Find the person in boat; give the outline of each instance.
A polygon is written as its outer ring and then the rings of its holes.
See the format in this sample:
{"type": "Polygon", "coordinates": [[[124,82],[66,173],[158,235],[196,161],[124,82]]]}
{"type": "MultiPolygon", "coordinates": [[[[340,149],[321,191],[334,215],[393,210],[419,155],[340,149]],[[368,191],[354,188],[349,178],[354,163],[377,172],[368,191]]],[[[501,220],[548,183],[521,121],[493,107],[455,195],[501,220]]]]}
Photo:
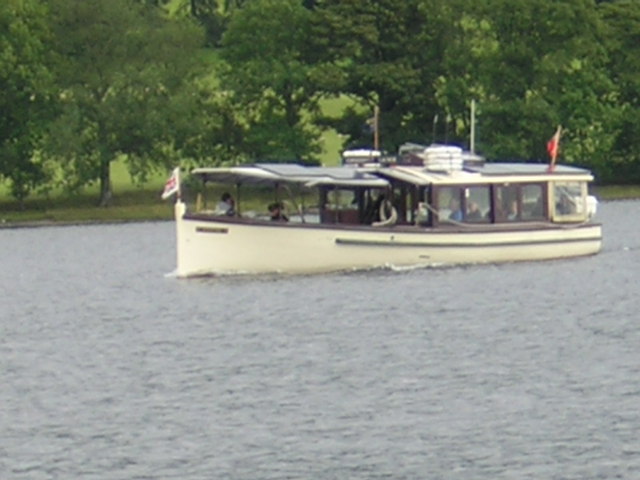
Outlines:
{"type": "Polygon", "coordinates": [[[229,192],[224,192],[221,197],[221,201],[217,203],[216,212],[218,215],[222,215],[231,216],[235,215],[235,203],[233,198],[229,192]]]}
{"type": "Polygon", "coordinates": [[[466,215],[466,219],[469,220],[478,220],[482,219],[482,215],[480,211],[480,209],[477,203],[473,202],[469,202],[468,206],[468,210],[466,215]]]}
{"type": "Polygon", "coordinates": [[[365,224],[371,224],[381,220],[380,215],[380,209],[382,205],[386,198],[385,193],[379,193],[373,202],[369,202],[365,208],[364,221],[365,224]]]}
{"type": "Polygon", "coordinates": [[[460,208],[460,203],[458,199],[452,197],[449,203],[449,207],[450,211],[449,220],[458,221],[463,221],[463,214],[460,208]]]}
{"type": "Polygon", "coordinates": [[[516,220],[518,216],[518,204],[517,200],[514,200],[510,202],[509,207],[507,218],[509,220],[516,220]]]}
{"type": "Polygon", "coordinates": [[[560,199],[556,206],[556,211],[561,214],[570,214],[575,213],[575,208],[573,203],[567,194],[563,194],[560,199]]]}
{"type": "Polygon", "coordinates": [[[270,219],[273,221],[285,221],[285,222],[289,220],[287,216],[283,211],[283,206],[281,202],[274,202],[269,205],[268,208],[270,215],[270,219]]]}

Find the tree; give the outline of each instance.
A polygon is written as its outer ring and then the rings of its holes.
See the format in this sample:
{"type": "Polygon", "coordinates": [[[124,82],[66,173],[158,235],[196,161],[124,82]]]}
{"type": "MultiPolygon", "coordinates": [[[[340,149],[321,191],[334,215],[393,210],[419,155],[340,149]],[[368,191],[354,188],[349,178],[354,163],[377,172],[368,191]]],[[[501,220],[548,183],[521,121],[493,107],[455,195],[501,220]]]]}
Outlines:
{"type": "Polygon", "coordinates": [[[174,97],[191,77],[193,60],[197,59],[203,40],[200,30],[187,20],[169,20],[160,9],[130,0],[50,0],[55,36],[54,47],[59,59],[56,70],[60,90],[59,95],[61,114],[50,130],[48,149],[61,159],[65,177],[68,187],[78,187],[96,180],[100,183],[100,206],[109,205],[112,195],[110,165],[116,158],[124,157],[133,179],[143,179],[174,146],[170,135],[173,116],[182,110],[174,102],[174,97]]]}
{"type": "Polygon", "coordinates": [[[181,164],[186,165],[192,163],[196,166],[201,166],[204,161],[211,165],[220,164],[233,164],[243,157],[244,128],[238,121],[237,110],[224,92],[217,91],[212,88],[210,79],[206,77],[201,81],[194,83],[190,89],[184,89],[176,96],[174,104],[178,107],[173,117],[172,128],[170,134],[175,148],[180,154],[181,164]]]}
{"type": "Polygon", "coordinates": [[[5,0],[0,5],[0,68],[0,109],[3,113],[0,117],[0,176],[11,180],[11,194],[21,202],[45,179],[45,173],[41,164],[34,156],[51,110],[51,77],[47,64],[47,56],[46,45],[48,32],[46,22],[46,10],[37,0],[5,0]]]}
{"type": "Polygon", "coordinates": [[[605,180],[620,182],[640,182],[640,98],[637,94],[640,90],[640,34],[640,4],[632,0],[617,0],[619,1],[600,4],[598,11],[600,17],[606,25],[605,37],[609,58],[608,70],[620,93],[618,104],[621,112],[620,129],[613,131],[611,136],[614,142],[611,154],[601,167],[605,180]]]}
{"type": "Polygon", "coordinates": [[[380,106],[382,143],[388,150],[405,141],[445,141],[466,145],[469,137],[469,106],[472,99],[479,101],[480,150],[491,157],[532,158],[542,159],[546,156],[544,145],[559,123],[564,126],[563,159],[590,166],[602,165],[613,146],[611,132],[619,128],[621,110],[618,101],[618,89],[607,72],[607,52],[603,47],[603,28],[592,0],[488,0],[481,2],[470,0],[323,0],[318,2],[317,40],[321,51],[339,67],[340,74],[333,76],[335,93],[346,93],[364,101],[369,107],[367,112],[349,111],[337,125],[356,144],[366,139],[361,126],[376,104],[380,106]]]}
{"type": "Polygon", "coordinates": [[[253,0],[235,12],[224,35],[220,52],[228,67],[222,76],[222,87],[232,93],[232,100],[237,106],[246,129],[243,144],[246,156],[275,160],[291,158],[309,160],[313,152],[317,151],[318,133],[308,128],[304,114],[317,112],[318,97],[313,79],[315,66],[309,61],[310,55],[309,29],[310,13],[298,0],[253,0]]]}
{"type": "Polygon", "coordinates": [[[380,135],[384,149],[392,150],[405,141],[432,141],[433,117],[440,112],[436,96],[436,81],[443,71],[441,67],[444,50],[451,37],[451,26],[459,15],[455,0],[322,0],[316,7],[317,21],[315,25],[316,51],[322,52],[324,64],[339,68],[332,76],[325,76],[334,83],[327,82],[324,86],[327,93],[347,94],[361,100],[368,108],[358,116],[355,111],[349,111],[335,126],[344,133],[349,133],[349,143],[358,145],[371,142],[369,133],[361,127],[367,118],[371,116],[376,105],[380,110],[380,135]]]}
{"type": "Polygon", "coordinates": [[[463,16],[459,22],[465,34],[452,42],[447,54],[447,69],[440,94],[442,103],[460,109],[460,98],[475,98],[480,101],[481,148],[489,157],[546,158],[545,144],[559,123],[564,126],[563,157],[565,161],[594,166],[601,162],[611,149],[610,131],[617,123],[616,89],[607,72],[607,52],[602,46],[602,27],[591,0],[564,0],[551,3],[544,0],[489,0],[470,10],[471,17],[463,16]]]}
{"type": "Polygon", "coordinates": [[[233,14],[235,10],[241,8],[247,0],[176,0],[171,3],[171,8],[177,15],[188,15],[195,19],[205,28],[208,46],[219,46],[222,36],[227,27],[230,18],[233,14]]]}

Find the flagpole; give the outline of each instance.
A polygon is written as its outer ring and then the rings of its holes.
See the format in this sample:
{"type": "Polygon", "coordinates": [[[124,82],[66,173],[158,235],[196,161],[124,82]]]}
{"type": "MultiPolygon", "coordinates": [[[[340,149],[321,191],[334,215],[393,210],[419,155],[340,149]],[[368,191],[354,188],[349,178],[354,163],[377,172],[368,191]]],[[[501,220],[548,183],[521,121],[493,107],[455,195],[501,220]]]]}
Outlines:
{"type": "Polygon", "coordinates": [[[433,118],[432,127],[432,144],[436,144],[437,129],[438,115],[437,113],[436,113],[433,118]]]}
{"type": "Polygon", "coordinates": [[[177,201],[180,202],[181,200],[181,187],[180,172],[180,168],[176,166],[177,191],[176,194],[177,201]]]}
{"type": "Polygon", "coordinates": [[[470,152],[475,154],[475,107],[476,107],[474,98],[473,100],[472,98],[470,108],[470,152]]]}
{"type": "Polygon", "coordinates": [[[376,105],[374,108],[374,149],[377,150],[379,149],[379,107],[376,105]]]}

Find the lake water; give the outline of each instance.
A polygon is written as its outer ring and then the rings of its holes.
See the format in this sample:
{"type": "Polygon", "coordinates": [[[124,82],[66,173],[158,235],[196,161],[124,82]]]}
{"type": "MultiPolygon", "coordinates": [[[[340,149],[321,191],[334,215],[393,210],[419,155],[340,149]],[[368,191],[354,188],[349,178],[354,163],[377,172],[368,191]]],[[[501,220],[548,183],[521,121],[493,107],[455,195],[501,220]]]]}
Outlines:
{"type": "Polygon", "coordinates": [[[173,224],[161,223],[0,230],[0,478],[5,479],[535,479],[640,479],[640,201],[601,203],[598,216],[604,225],[605,246],[598,256],[563,261],[294,277],[246,277],[179,280],[168,275],[174,268],[173,224]]]}

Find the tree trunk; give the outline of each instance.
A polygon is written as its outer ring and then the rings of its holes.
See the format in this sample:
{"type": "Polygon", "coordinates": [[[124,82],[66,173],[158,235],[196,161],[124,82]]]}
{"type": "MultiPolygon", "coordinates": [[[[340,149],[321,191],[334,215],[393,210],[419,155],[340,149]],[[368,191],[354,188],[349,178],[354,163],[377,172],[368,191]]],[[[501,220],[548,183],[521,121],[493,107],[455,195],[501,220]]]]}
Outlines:
{"type": "Polygon", "coordinates": [[[106,207],[110,205],[112,197],[112,190],[110,174],[110,162],[107,158],[102,158],[100,166],[100,194],[99,207],[106,207]]]}

